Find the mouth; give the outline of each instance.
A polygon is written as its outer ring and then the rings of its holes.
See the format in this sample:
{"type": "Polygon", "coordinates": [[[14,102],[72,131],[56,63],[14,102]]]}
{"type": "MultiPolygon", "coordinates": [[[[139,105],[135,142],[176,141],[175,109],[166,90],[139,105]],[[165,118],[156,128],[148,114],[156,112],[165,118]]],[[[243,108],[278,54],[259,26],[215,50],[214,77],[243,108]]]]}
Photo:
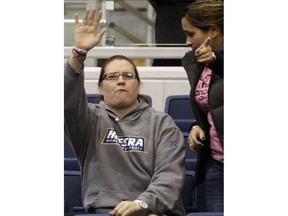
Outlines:
{"type": "Polygon", "coordinates": [[[123,92],[127,92],[127,91],[123,89],[120,89],[116,91],[116,93],[121,92],[119,93],[123,92]]]}

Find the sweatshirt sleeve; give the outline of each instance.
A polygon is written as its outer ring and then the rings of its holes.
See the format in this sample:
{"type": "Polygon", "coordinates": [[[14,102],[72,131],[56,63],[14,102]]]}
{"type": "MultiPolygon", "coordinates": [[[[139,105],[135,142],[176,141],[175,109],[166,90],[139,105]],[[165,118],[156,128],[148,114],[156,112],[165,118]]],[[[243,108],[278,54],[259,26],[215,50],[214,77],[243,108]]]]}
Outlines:
{"type": "Polygon", "coordinates": [[[172,119],[168,115],[165,122],[164,121],[159,124],[163,125],[170,125],[169,128],[163,129],[161,134],[160,134],[156,151],[155,160],[154,173],[152,177],[151,182],[149,186],[145,192],[140,195],[138,199],[145,201],[148,205],[151,210],[156,209],[168,215],[173,211],[175,214],[175,209],[180,212],[176,215],[183,215],[184,209],[181,202],[181,194],[185,179],[185,170],[186,172],[185,161],[186,149],[184,145],[184,141],[183,134],[179,128],[175,125],[172,119]]]}
{"type": "Polygon", "coordinates": [[[89,125],[89,120],[88,115],[89,111],[86,94],[84,86],[84,73],[76,73],[76,71],[72,69],[68,62],[64,66],[64,112],[65,130],[66,136],[70,139],[74,149],[76,156],[81,160],[81,155],[85,155],[84,154],[85,133],[87,133],[87,125],[89,125]]]}

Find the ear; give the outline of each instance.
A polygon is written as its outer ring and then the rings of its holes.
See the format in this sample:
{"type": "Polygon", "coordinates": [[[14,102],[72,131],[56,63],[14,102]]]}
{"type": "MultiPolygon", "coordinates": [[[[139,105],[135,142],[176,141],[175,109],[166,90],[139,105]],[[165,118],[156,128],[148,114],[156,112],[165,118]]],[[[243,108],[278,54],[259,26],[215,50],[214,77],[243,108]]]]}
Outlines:
{"type": "Polygon", "coordinates": [[[102,84],[100,84],[100,86],[98,88],[100,94],[102,95],[101,91],[102,89],[102,84]]]}
{"type": "Polygon", "coordinates": [[[213,40],[218,34],[219,32],[219,29],[217,25],[213,24],[211,26],[210,24],[209,31],[210,33],[213,40]]]}

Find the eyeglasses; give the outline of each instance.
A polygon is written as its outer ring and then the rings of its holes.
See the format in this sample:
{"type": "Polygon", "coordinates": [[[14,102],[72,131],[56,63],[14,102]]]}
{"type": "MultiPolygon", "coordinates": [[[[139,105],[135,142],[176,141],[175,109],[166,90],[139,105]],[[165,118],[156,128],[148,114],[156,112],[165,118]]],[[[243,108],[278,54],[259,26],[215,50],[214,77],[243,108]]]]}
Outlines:
{"type": "Polygon", "coordinates": [[[113,73],[108,73],[103,76],[103,79],[110,80],[118,80],[120,76],[121,75],[124,80],[129,80],[134,79],[136,78],[136,74],[131,72],[124,72],[120,74],[121,73],[115,72],[111,72],[113,73]]]}

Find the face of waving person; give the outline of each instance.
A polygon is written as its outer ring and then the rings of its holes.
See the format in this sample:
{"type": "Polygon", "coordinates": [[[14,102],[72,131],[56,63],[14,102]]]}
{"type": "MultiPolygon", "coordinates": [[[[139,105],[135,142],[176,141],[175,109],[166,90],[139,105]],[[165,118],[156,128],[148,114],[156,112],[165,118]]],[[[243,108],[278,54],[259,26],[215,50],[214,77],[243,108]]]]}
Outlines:
{"type": "Polygon", "coordinates": [[[138,102],[137,98],[140,90],[140,85],[136,77],[133,65],[129,62],[125,60],[121,59],[122,60],[117,59],[112,61],[106,65],[105,70],[104,79],[100,87],[100,91],[104,98],[105,103],[112,109],[116,111],[121,110],[132,110],[137,106],[138,102]]]}

